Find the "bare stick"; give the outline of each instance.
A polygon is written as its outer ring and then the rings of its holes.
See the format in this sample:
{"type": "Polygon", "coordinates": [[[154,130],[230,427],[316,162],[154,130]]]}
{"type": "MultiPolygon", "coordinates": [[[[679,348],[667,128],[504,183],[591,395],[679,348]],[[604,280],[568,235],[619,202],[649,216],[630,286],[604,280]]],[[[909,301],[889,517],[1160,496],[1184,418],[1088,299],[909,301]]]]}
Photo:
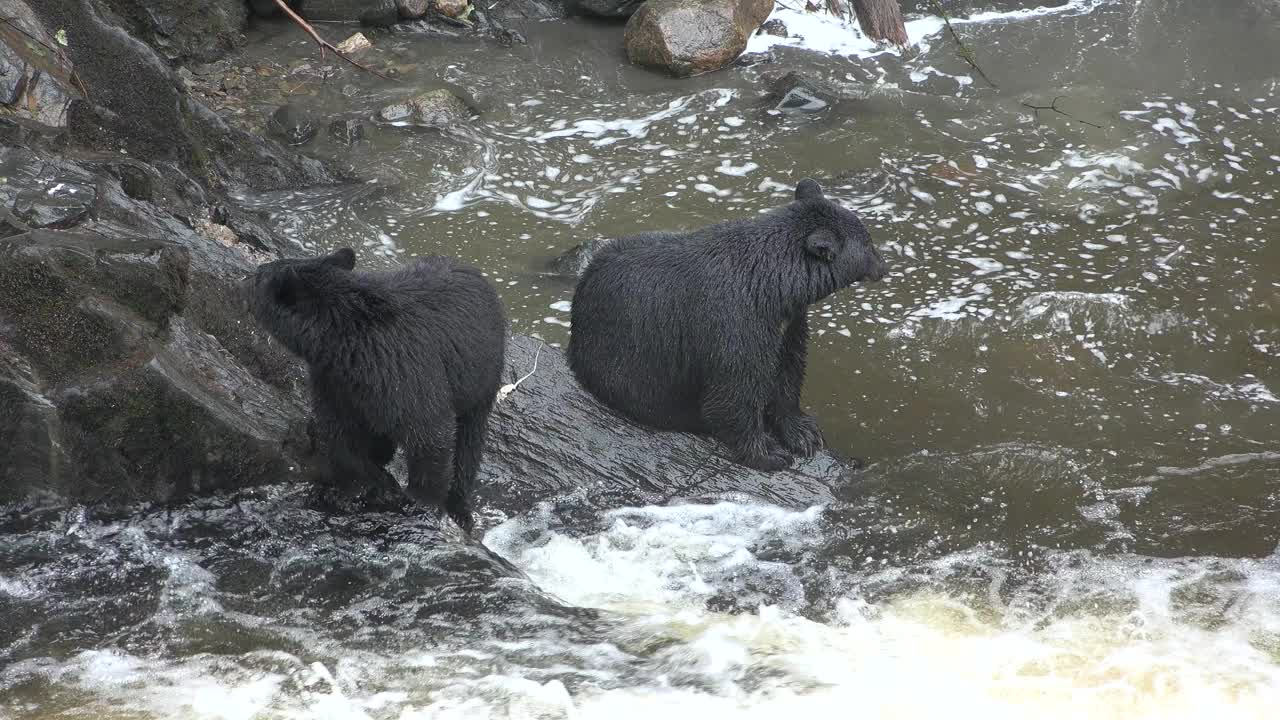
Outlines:
{"type": "Polygon", "coordinates": [[[1024,102],[1019,103],[1023,106],[1033,110],[1038,120],[1038,111],[1043,110],[1050,110],[1077,122],[1099,129],[1104,129],[1103,126],[1078,118],[1058,108],[1057,105],[1058,101],[1066,96],[1056,96],[1049,106],[1039,106],[1024,102]]]}
{"type": "Polygon", "coordinates": [[[496,402],[500,403],[508,396],[516,390],[518,386],[530,377],[536,372],[541,348],[539,347],[536,351],[532,369],[525,375],[517,380],[513,383],[502,386],[499,390],[497,395],[496,402]]]}
{"type": "Polygon", "coordinates": [[[321,37],[313,26],[292,10],[285,0],[274,0],[276,5],[308,34],[309,34],[320,48],[321,60],[325,60],[325,51],[329,50],[350,64],[383,80],[389,80],[386,76],[370,68],[355,60],[321,37]]]}
{"type": "Polygon", "coordinates": [[[935,12],[944,22],[946,28],[955,41],[959,48],[958,55],[978,73],[988,85],[994,88],[999,88],[987,75],[977,63],[976,58],[972,51],[963,41],[950,23],[949,18],[937,0],[930,0],[930,4],[935,12]]]}

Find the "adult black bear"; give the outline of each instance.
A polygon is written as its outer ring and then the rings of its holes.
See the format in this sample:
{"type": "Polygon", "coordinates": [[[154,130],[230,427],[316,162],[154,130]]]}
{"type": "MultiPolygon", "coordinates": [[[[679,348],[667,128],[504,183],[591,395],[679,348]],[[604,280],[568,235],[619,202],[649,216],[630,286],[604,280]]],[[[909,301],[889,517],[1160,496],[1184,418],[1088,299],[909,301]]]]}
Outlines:
{"type": "Polygon", "coordinates": [[[506,323],[500,298],[479,271],[443,257],[424,257],[402,268],[385,272],[354,272],[355,252],[345,247],[325,257],[271,262],[260,266],[250,281],[250,305],[257,322],[308,365],[312,395],[314,431],[328,455],[329,484],[355,488],[394,481],[384,469],[399,445],[406,449],[409,494],[418,502],[444,510],[468,533],[473,529],[471,501],[485,441],[487,421],[498,391],[506,340],[506,323]]]}
{"type": "Polygon", "coordinates": [[[658,428],[714,435],[731,449],[740,463],[769,472],[790,466],[794,454],[810,456],[822,446],[822,435],[813,419],[799,407],[806,360],[808,306],[859,280],[878,281],[887,269],[858,216],[825,197],[817,182],[804,178],[796,187],[794,202],[753,219],[723,223],[685,233],[652,232],[621,238],[606,246],[591,260],[579,281],[572,305],[568,360],[578,381],[603,403],[636,422],[658,428]]]}

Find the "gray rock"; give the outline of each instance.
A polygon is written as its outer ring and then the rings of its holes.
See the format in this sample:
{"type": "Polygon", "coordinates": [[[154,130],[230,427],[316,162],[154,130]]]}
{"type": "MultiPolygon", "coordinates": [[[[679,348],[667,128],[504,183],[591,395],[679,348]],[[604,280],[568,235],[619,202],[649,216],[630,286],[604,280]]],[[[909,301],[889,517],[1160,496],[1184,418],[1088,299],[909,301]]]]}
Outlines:
{"type": "Polygon", "coordinates": [[[348,146],[356,144],[364,138],[364,126],[359,120],[348,119],[344,120],[334,120],[328,127],[329,136],[337,143],[348,146]]]}
{"type": "Polygon", "coordinates": [[[73,98],[81,94],[75,86],[73,65],[65,53],[55,51],[60,45],[23,0],[0,0],[0,48],[0,104],[13,114],[52,127],[65,126],[67,110],[73,98]]]}
{"type": "Polygon", "coordinates": [[[73,180],[54,178],[42,186],[27,188],[18,193],[13,206],[13,214],[26,225],[33,228],[69,228],[79,223],[93,208],[97,200],[97,192],[95,186],[79,183],[73,180]]]}
{"type": "Polygon", "coordinates": [[[447,89],[442,88],[423,93],[407,101],[389,105],[380,110],[378,116],[383,121],[396,124],[411,124],[424,126],[446,128],[468,121],[474,114],[470,106],[447,89]]]}
{"type": "Polygon", "coordinates": [[[568,494],[575,495],[575,512],[641,504],[662,504],[675,499],[696,499],[744,495],[796,509],[830,501],[833,491],[853,478],[853,463],[824,452],[777,473],[764,473],[730,462],[712,440],[681,433],[653,431],[631,423],[603,407],[575,381],[562,353],[534,338],[515,336],[508,342],[504,384],[530,373],[537,355],[537,370],[495,408],[479,485],[480,507],[491,506],[508,513],[524,512],[538,502],[568,494]]]}
{"type": "MultiPolygon", "coordinates": [[[[333,181],[333,176],[320,162],[295,155],[278,144],[231,127],[185,90],[170,64],[147,45],[116,26],[104,0],[42,0],[31,8],[45,26],[65,29],[69,40],[65,50],[86,90],[90,101],[73,103],[68,110],[68,138],[79,147],[138,158],[172,158],[184,174],[200,182],[241,184],[256,189],[272,189],[333,181]],[[97,12],[87,9],[101,5],[97,12]]],[[[184,2],[180,5],[197,14],[205,4],[184,2]]]]}
{"type": "Polygon", "coordinates": [[[730,64],[744,51],[751,36],[769,16],[773,8],[773,0],[648,0],[627,22],[623,41],[629,59],[636,64],[664,71],[676,77],[684,77],[717,70],[730,64]]]}
{"type": "Polygon", "coordinates": [[[565,0],[565,9],[568,14],[609,18],[629,18],[646,0],[565,0]]]}
{"type": "Polygon", "coordinates": [[[274,136],[291,145],[303,145],[314,139],[319,131],[318,123],[312,115],[295,104],[286,104],[274,111],[267,122],[267,129],[274,136]]]}
{"type": "Polygon", "coordinates": [[[396,0],[396,4],[400,19],[416,19],[422,17],[427,13],[429,6],[429,0],[396,0]]]}

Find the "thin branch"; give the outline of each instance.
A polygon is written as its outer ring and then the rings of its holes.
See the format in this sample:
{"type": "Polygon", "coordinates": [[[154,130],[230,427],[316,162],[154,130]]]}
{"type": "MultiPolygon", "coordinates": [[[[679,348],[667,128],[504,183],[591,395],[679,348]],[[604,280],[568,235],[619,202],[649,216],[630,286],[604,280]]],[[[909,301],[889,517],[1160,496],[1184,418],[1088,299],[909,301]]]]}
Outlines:
{"type": "Polygon", "coordinates": [[[276,5],[308,34],[309,34],[320,48],[321,60],[325,60],[325,51],[329,50],[348,63],[383,80],[390,80],[386,76],[370,68],[355,60],[320,36],[313,26],[292,10],[285,0],[274,0],[276,5]]]}
{"type": "Polygon", "coordinates": [[[85,100],[89,100],[89,94],[83,82],[77,73],[72,62],[66,56],[64,52],[55,47],[50,45],[26,30],[16,23],[17,17],[0,17],[0,23],[7,25],[52,53],[55,57],[68,65],[69,69],[69,76],[80,91],[85,100]]]}
{"type": "Polygon", "coordinates": [[[1077,122],[1099,129],[1104,129],[1103,126],[1078,118],[1058,108],[1057,104],[1064,96],[1056,96],[1049,106],[1040,106],[1031,104],[1024,101],[1019,104],[1035,111],[1035,116],[1038,121],[1038,111],[1043,110],[1050,110],[1077,122]]]}
{"type": "Polygon", "coordinates": [[[990,79],[982,68],[977,64],[975,55],[960,37],[951,24],[948,15],[937,0],[929,0],[934,12],[942,19],[946,28],[955,41],[959,48],[958,55],[978,73],[989,86],[999,89],[997,85],[990,79]]]}

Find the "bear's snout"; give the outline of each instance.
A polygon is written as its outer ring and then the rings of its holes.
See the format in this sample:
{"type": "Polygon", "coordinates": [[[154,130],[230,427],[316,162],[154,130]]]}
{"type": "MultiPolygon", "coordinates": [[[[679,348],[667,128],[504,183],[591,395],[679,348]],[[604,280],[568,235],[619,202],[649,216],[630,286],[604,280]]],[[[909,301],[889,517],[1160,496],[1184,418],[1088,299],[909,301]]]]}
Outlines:
{"type": "Polygon", "coordinates": [[[888,275],[888,266],[878,250],[873,246],[871,246],[871,261],[863,280],[869,282],[878,282],[888,275]]]}

